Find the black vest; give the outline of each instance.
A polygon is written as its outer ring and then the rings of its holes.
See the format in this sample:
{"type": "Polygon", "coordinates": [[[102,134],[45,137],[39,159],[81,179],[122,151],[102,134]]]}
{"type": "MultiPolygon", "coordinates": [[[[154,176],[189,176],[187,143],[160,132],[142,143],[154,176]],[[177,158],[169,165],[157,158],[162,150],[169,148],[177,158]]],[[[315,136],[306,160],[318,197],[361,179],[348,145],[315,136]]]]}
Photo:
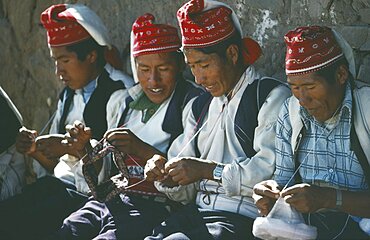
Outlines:
{"type": "MultiPolygon", "coordinates": [[[[169,147],[175,138],[180,135],[183,131],[182,120],[182,112],[184,107],[188,102],[192,98],[200,95],[204,90],[185,80],[181,79],[182,80],[178,80],[173,96],[170,102],[163,121],[162,126],[162,130],[170,134],[169,147]]],[[[128,97],[126,100],[126,105],[124,110],[121,115],[119,123],[117,127],[121,126],[125,123],[125,119],[129,110],[129,103],[133,101],[132,97],[128,97]]]]}
{"type": "MultiPolygon", "coordinates": [[[[248,85],[243,94],[239,104],[235,119],[234,128],[235,134],[247,157],[249,158],[253,157],[256,153],[253,147],[255,129],[258,124],[258,114],[260,109],[271,90],[283,83],[276,79],[264,77],[260,79],[255,80],[252,84],[248,85]]],[[[193,104],[192,109],[195,118],[198,123],[196,127],[196,132],[200,129],[208,112],[209,107],[213,97],[210,93],[207,92],[196,99],[193,104]]],[[[194,140],[194,148],[196,153],[196,157],[200,157],[200,154],[198,146],[198,134],[194,140]]]]}
{"type": "MultiPolygon", "coordinates": [[[[94,139],[101,139],[103,135],[107,130],[106,113],[106,107],[107,103],[113,92],[117,90],[126,88],[125,87],[122,81],[113,81],[109,76],[105,68],[97,80],[97,86],[86,105],[84,110],[83,117],[86,125],[92,129],[92,134],[94,139]]],[[[62,101],[65,99],[63,106],[63,110],[59,125],[59,133],[64,134],[65,132],[65,123],[74,95],[74,91],[67,86],[60,95],[60,100],[62,101]]]]}
{"type": "Polygon", "coordinates": [[[17,134],[18,134],[19,130],[22,125],[13,110],[9,105],[5,97],[1,95],[0,96],[0,109],[1,113],[0,122],[0,129],[1,133],[0,142],[0,153],[4,152],[7,149],[15,143],[17,134]]]}

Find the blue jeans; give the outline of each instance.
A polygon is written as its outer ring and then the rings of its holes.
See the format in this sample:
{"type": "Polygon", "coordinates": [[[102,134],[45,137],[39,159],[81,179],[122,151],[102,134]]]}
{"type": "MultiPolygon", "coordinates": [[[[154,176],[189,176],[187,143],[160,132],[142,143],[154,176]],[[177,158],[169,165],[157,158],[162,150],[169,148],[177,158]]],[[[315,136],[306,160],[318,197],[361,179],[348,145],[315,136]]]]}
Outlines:
{"type": "Polygon", "coordinates": [[[64,218],[74,211],[82,206],[87,200],[87,196],[81,194],[76,191],[75,186],[71,184],[54,177],[47,176],[39,179],[34,183],[25,187],[21,193],[0,203],[0,210],[1,214],[0,223],[0,237],[6,239],[39,239],[57,230],[62,223],[64,218]]]}
{"type": "Polygon", "coordinates": [[[196,205],[190,204],[175,212],[160,225],[155,228],[152,235],[145,238],[146,240],[171,239],[175,240],[183,239],[190,240],[225,239],[254,239],[252,232],[253,219],[237,214],[228,212],[198,208],[196,205]]]}
{"type": "Polygon", "coordinates": [[[141,196],[135,195],[127,195],[123,198],[118,197],[110,202],[104,203],[99,202],[91,198],[84,206],[64,220],[63,225],[57,233],[50,237],[50,239],[76,239],[81,240],[86,239],[134,239],[132,240],[142,239],[151,233],[153,228],[166,218],[169,214],[166,203],[160,203],[150,199],[145,199],[141,196]]]}

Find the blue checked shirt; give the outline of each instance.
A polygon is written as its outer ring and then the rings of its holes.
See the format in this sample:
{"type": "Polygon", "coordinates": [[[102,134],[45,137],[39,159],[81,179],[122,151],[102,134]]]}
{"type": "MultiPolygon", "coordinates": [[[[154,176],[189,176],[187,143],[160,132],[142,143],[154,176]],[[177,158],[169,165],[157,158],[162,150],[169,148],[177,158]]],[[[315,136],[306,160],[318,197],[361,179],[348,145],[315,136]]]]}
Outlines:
{"type": "MultiPolygon", "coordinates": [[[[349,82],[346,88],[344,99],[338,115],[331,128],[326,127],[324,123],[320,123],[310,116],[304,108],[300,107],[299,113],[303,122],[306,132],[300,143],[298,151],[298,160],[301,165],[299,172],[303,182],[318,185],[338,188],[355,191],[362,191],[368,189],[363,170],[357,158],[354,153],[350,148],[350,140],[352,100],[352,96],[349,82]]],[[[276,129],[277,130],[276,141],[276,169],[274,174],[274,178],[280,186],[285,186],[296,170],[291,145],[292,127],[290,122],[288,105],[290,101],[286,101],[283,106],[280,112],[276,129]]],[[[289,186],[294,184],[294,178],[289,182],[289,186]]]]}

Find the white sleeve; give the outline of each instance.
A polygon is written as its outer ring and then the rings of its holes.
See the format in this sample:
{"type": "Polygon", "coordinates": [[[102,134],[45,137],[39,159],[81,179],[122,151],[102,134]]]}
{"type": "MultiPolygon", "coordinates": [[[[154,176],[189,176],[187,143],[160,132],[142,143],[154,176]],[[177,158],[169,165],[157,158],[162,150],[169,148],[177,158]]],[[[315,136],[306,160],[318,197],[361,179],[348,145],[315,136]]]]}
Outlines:
{"type": "Polygon", "coordinates": [[[254,143],[254,149],[257,153],[251,158],[236,158],[231,164],[227,164],[224,169],[222,175],[222,184],[225,189],[227,195],[232,196],[252,196],[254,185],[262,180],[271,179],[272,176],[275,169],[275,146],[276,124],[279,112],[283,103],[291,94],[289,89],[285,86],[279,86],[271,91],[261,108],[258,114],[258,125],[255,130],[254,143]]]}
{"type": "Polygon", "coordinates": [[[61,100],[59,100],[57,104],[56,114],[54,118],[50,127],[49,134],[54,134],[59,133],[59,124],[63,110],[63,105],[61,100]]]}
{"type": "Polygon", "coordinates": [[[114,92],[111,96],[107,104],[107,117],[106,115],[107,123],[107,129],[109,129],[116,128],[121,116],[122,111],[125,107],[125,102],[127,97],[129,97],[128,90],[126,89],[122,89],[114,92]]]}
{"type": "Polygon", "coordinates": [[[195,98],[190,100],[184,108],[182,116],[182,123],[184,127],[184,129],[183,133],[178,136],[172,143],[169,149],[167,155],[167,159],[168,157],[169,161],[174,158],[182,156],[195,156],[194,146],[194,142],[193,138],[194,132],[196,125],[196,121],[193,114],[192,109],[192,105],[195,99],[195,98]]]}
{"type": "MultiPolygon", "coordinates": [[[[185,107],[183,112],[182,121],[183,119],[184,132],[175,139],[171,145],[167,154],[169,161],[173,160],[177,157],[184,156],[195,156],[195,153],[193,145],[193,141],[190,142],[193,136],[193,132],[196,124],[192,110],[192,104],[195,99],[191,99],[185,107]]],[[[155,182],[154,184],[158,191],[165,193],[168,197],[168,198],[178,202],[187,203],[191,202],[195,199],[198,189],[199,182],[183,186],[179,186],[171,188],[165,186],[160,182],[155,182]]]]}

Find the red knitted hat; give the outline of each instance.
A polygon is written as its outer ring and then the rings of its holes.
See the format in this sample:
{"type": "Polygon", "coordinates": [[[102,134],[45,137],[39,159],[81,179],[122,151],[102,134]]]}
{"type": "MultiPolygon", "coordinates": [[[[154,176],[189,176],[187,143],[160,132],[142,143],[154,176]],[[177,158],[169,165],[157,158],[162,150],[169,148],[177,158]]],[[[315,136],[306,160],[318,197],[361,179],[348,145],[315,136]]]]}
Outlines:
{"type": "MultiPolygon", "coordinates": [[[[240,24],[235,14],[226,4],[217,1],[197,0],[191,0],[185,4],[177,11],[177,18],[181,29],[182,37],[182,47],[187,48],[202,48],[218,44],[230,37],[236,32],[242,33],[241,32],[240,24]]],[[[241,50],[244,62],[247,66],[253,63],[260,57],[262,51],[258,43],[250,38],[242,38],[242,48],[241,50]]]]}
{"type": "Polygon", "coordinates": [[[183,5],[178,11],[177,14],[178,21],[181,29],[182,37],[182,43],[183,47],[197,48],[201,48],[217,44],[217,43],[221,42],[232,35],[235,31],[235,27],[231,18],[232,10],[226,7],[222,6],[205,11],[204,10],[204,0],[191,0],[183,5]]]}
{"type": "Polygon", "coordinates": [[[318,26],[311,26],[307,27],[299,27],[294,30],[287,33],[284,38],[287,46],[286,59],[286,75],[292,75],[305,74],[311,72],[317,71],[333,63],[343,55],[342,51],[335,38],[330,28],[318,26]]]}
{"type": "Polygon", "coordinates": [[[70,45],[80,42],[91,37],[93,37],[99,45],[110,47],[110,41],[108,37],[108,32],[101,20],[91,9],[86,6],[79,4],[59,4],[57,5],[52,5],[43,12],[40,17],[41,22],[47,31],[47,36],[48,42],[51,47],[58,47],[70,45]]]}
{"type": "Polygon", "coordinates": [[[132,27],[132,33],[131,37],[132,45],[132,55],[135,57],[140,55],[158,53],[175,51],[179,49],[181,45],[177,30],[175,27],[169,25],[161,24],[155,24],[153,23],[155,19],[153,15],[148,13],[137,18],[132,27]]]}

